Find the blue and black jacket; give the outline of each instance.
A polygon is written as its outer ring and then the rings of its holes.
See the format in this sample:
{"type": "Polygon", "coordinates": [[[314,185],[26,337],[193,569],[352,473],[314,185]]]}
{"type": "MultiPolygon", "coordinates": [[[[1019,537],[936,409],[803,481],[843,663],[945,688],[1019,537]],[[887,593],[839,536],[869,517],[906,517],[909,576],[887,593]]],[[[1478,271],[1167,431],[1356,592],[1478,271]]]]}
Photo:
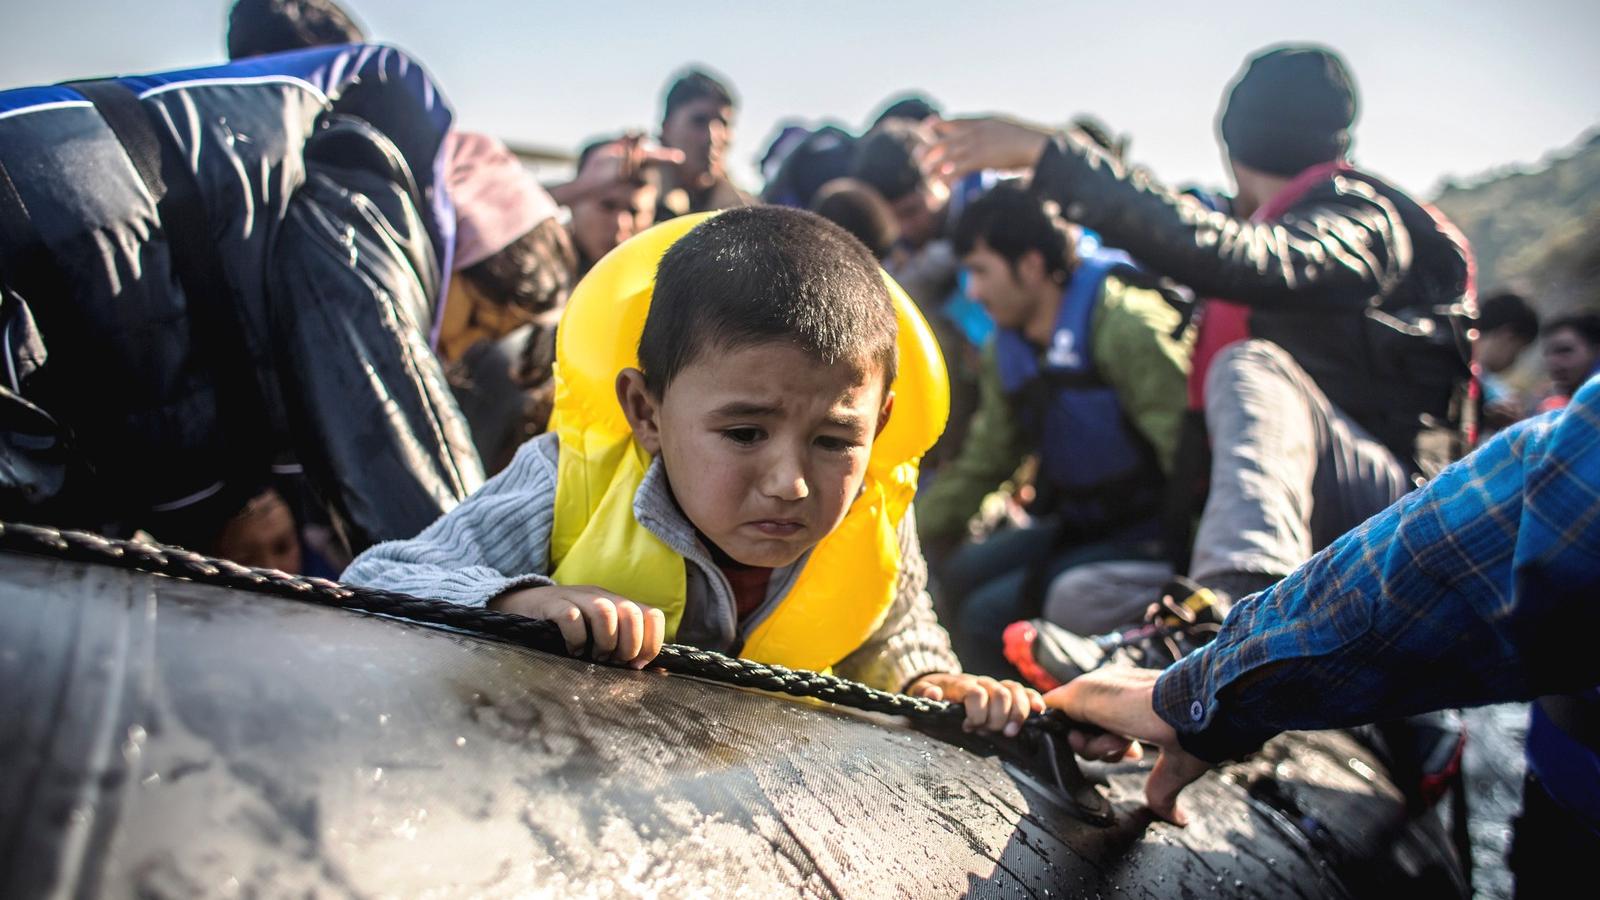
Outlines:
{"type": "Polygon", "coordinates": [[[351,45],[262,57],[206,68],[0,92],[0,274],[5,300],[0,330],[6,340],[0,497],[8,516],[120,530],[145,528],[174,541],[225,518],[278,467],[301,465],[355,546],[416,533],[476,486],[482,472],[430,344],[449,267],[455,217],[440,182],[440,149],[453,114],[427,73],[404,53],[384,46],[351,45]]]}

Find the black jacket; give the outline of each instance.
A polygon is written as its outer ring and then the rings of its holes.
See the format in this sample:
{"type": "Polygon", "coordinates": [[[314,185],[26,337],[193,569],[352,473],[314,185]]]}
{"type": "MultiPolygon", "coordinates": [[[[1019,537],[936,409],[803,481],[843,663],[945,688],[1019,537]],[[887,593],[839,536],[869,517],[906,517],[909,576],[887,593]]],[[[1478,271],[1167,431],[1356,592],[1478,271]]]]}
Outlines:
{"type": "Polygon", "coordinates": [[[1047,147],[1035,168],[1034,189],[1059,204],[1067,217],[1101,233],[1107,244],[1127,250],[1149,268],[1192,288],[1200,296],[1231,300],[1252,307],[1251,333],[1286,348],[1332,401],[1420,473],[1430,474],[1461,451],[1470,358],[1470,262],[1465,244],[1446,221],[1399,190],[1369,175],[1346,172],[1312,188],[1276,222],[1255,224],[1214,211],[1151,182],[1143,173],[1124,174],[1119,165],[1075,137],[1061,136],[1047,147]]]}
{"type": "Polygon", "coordinates": [[[7,290],[4,321],[36,321],[36,348],[26,351],[11,330],[6,384],[17,426],[0,435],[0,498],[6,516],[124,531],[142,527],[169,541],[201,540],[287,462],[298,461],[354,546],[415,534],[477,486],[482,470],[430,344],[454,216],[434,173],[452,115],[437,89],[416,63],[392,48],[356,45],[269,56],[209,69],[122,78],[99,85],[28,88],[0,93],[0,193],[0,278],[7,290]],[[23,458],[61,460],[37,450],[38,419],[23,402],[55,419],[72,469],[49,480],[23,458]]]}

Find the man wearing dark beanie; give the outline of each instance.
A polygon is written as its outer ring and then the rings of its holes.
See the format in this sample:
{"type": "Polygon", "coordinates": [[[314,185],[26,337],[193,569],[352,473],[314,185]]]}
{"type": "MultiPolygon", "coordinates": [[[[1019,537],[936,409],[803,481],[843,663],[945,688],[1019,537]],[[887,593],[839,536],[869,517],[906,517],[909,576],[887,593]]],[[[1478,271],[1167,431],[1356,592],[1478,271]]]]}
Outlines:
{"type": "MultiPolygon", "coordinates": [[[[1000,118],[953,120],[939,124],[940,140],[923,158],[929,170],[949,178],[982,168],[1032,169],[1032,188],[1149,269],[1191,287],[1199,298],[1197,340],[1189,393],[1193,428],[1172,480],[1204,504],[1190,557],[1175,560],[1199,585],[1187,607],[1226,603],[1265,587],[1435,473],[1465,447],[1472,299],[1468,250],[1453,227],[1435,212],[1349,162],[1358,94],[1344,62],[1331,49],[1283,45],[1252,57],[1226,95],[1217,126],[1238,191],[1223,212],[1159,185],[1145,171],[1131,175],[1084,137],[1000,118]]],[[[1193,696],[1164,678],[1155,690],[1154,710],[1197,750],[1208,746],[1205,731],[1227,727],[1224,715],[1193,716],[1192,709],[1212,709],[1212,697],[1193,696]]],[[[1051,671],[1059,648],[1078,645],[1036,622],[1007,650],[1021,668],[1051,671]]],[[[1090,566],[1060,576],[1082,588],[1096,576],[1090,566]]],[[[1158,635],[1182,628],[1169,619],[1152,623],[1158,635]]],[[[1057,679],[1068,680],[1075,672],[1057,664],[1057,679]]],[[[1164,665],[1159,651],[1144,658],[1164,665]]]]}

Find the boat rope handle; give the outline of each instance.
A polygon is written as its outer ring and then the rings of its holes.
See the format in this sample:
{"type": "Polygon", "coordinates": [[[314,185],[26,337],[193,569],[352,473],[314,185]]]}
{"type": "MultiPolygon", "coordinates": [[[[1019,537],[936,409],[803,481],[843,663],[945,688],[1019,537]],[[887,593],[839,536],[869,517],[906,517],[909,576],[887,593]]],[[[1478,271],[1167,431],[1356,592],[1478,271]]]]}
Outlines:
{"type": "MultiPolygon", "coordinates": [[[[447,627],[562,656],[570,656],[559,629],[553,622],[270,569],[248,567],[174,546],[111,538],[87,532],[0,521],[0,550],[112,566],[325,606],[387,616],[417,623],[447,627]]],[[[962,704],[889,692],[833,675],[763,663],[669,642],[651,664],[671,673],[792,696],[818,699],[855,709],[903,717],[934,732],[954,733],[966,716],[962,704]]],[[[1082,795],[1069,782],[1083,780],[1069,749],[1055,750],[1068,731],[1102,733],[1094,726],[1080,723],[1053,709],[1027,719],[1015,741],[1024,757],[1046,751],[1055,766],[1071,770],[1052,779],[1068,793],[1082,795]]],[[[1091,821],[1110,811],[1085,809],[1087,796],[1073,798],[1091,821]]],[[[990,736],[997,745],[1004,740],[990,736]]]]}

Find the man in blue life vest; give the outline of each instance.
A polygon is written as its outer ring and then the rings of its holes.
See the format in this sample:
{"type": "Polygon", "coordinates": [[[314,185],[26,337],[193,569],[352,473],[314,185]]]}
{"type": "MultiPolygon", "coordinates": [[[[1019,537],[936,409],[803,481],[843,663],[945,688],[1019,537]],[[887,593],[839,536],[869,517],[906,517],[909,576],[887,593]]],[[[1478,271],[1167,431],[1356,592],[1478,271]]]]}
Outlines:
{"type": "MultiPolygon", "coordinates": [[[[1093,560],[1159,558],[1163,553],[1163,507],[1184,411],[1191,342],[1179,308],[1122,252],[1099,249],[1084,251],[1072,229],[1049,206],[1016,185],[1001,184],[971,204],[958,222],[953,241],[968,273],[970,292],[994,318],[998,330],[983,351],[977,411],[962,449],[917,500],[922,539],[934,547],[959,541],[984,497],[1013,475],[1031,453],[1038,459],[1033,523],[960,549],[940,569],[940,591],[962,660],[976,672],[1008,672],[1001,650],[1001,633],[1013,620],[1037,614],[1043,584],[1070,565],[1093,560]]],[[[1083,609],[1086,624],[1109,627],[1138,615],[1149,598],[1132,596],[1117,609],[1083,609]]]]}
{"type": "MultiPolygon", "coordinates": [[[[950,185],[924,172],[919,161],[929,147],[938,114],[928,104],[893,104],[856,143],[850,176],[878,191],[892,211],[899,235],[884,261],[884,267],[918,304],[934,330],[949,369],[951,385],[951,414],[946,432],[921,464],[926,480],[936,476],[945,463],[959,454],[977,406],[981,349],[993,336],[995,324],[962,279],[962,261],[953,244],[954,230],[967,208],[1004,179],[996,170],[972,171],[950,185]]],[[[1117,153],[1122,145],[1102,124],[1080,117],[1074,121],[1108,152],[1117,153]]],[[[1084,231],[1083,242],[1098,240],[1084,231]]]]}

